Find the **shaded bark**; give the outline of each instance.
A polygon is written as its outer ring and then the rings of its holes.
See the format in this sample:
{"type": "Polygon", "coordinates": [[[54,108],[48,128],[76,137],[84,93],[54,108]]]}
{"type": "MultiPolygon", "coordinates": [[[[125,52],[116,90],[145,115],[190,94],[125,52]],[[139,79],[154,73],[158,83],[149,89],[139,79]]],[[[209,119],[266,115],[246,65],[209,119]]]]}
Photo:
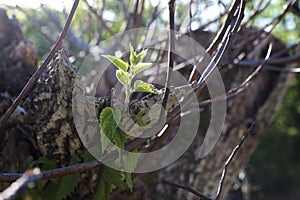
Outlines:
{"type": "MultiPolygon", "coordinates": [[[[36,68],[37,58],[37,54],[33,43],[25,39],[22,33],[18,22],[15,18],[9,19],[5,10],[0,9],[0,112],[1,117],[12,103],[14,97],[18,94],[34,72],[36,68]]],[[[29,156],[34,154],[34,149],[31,144],[32,138],[31,134],[23,130],[24,115],[25,115],[21,107],[19,107],[13,114],[12,118],[7,122],[5,130],[0,130],[0,172],[23,172],[28,168],[26,160],[29,156]]],[[[7,186],[7,183],[0,182],[1,190],[7,186]]]]}

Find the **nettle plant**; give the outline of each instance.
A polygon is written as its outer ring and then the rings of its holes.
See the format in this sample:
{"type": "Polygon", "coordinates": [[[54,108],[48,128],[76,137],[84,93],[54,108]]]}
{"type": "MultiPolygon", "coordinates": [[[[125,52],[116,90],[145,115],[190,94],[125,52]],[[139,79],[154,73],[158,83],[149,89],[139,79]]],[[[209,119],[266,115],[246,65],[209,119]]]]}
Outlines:
{"type": "MultiPolygon", "coordinates": [[[[116,71],[116,76],[118,80],[123,86],[125,94],[124,105],[121,109],[117,108],[107,107],[102,110],[100,114],[101,146],[102,153],[104,153],[109,146],[110,142],[112,142],[121,149],[124,149],[126,144],[131,139],[121,127],[119,127],[119,123],[127,114],[129,110],[130,98],[133,92],[144,92],[156,94],[162,93],[162,91],[157,89],[152,85],[141,80],[134,80],[135,76],[151,66],[152,66],[152,63],[146,63],[142,62],[147,53],[147,49],[137,53],[130,44],[130,58],[128,63],[126,61],[111,55],[102,55],[106,58],[118,68],[116,71]]],[[[113,170],[107,167],[104,167],[104,175],[101,180],[99,193],[100,193],[103,199],[107,199],[113,187],[124,188],[123,179],[125,178],[127,186],[132,190],[133,186],[131,178],[131,174],[136,166],[137,162],[137,156],[131,156],[133,157],[125,161],[120,160],[127,172],[123,173],[116,170],[113,170]]],[[[146,124],[141,123],[138,115],[137,117],[138,124],[142,126],[146,124]]],[[[123,159],[121,155],[119,159],[123,159]]]]}
{"type": "Polygon", "coordinates": [[[135,76],[140,73],[144,70],[148,68],[153,64],[151,63],[143,63],[142,61],[146,55],[147,53],[147,49],[142,51],[138,54],[135,51],[132,46],[131,44],[130,47],[130,64],[123,60],[114,56],[108,55],[103,56],[105,57],[111,61],[118,69],[117,71],[116,69],[116,76],[120,83],[124,86],[125,92],[125,105],[129,104],[130,95],[134,92],[145,92],[157,94],[161,93],[161,91],[156,89],[153,85],[145,82],[141,80],[136,80],[132,87],[132,82],[135,76]]]}

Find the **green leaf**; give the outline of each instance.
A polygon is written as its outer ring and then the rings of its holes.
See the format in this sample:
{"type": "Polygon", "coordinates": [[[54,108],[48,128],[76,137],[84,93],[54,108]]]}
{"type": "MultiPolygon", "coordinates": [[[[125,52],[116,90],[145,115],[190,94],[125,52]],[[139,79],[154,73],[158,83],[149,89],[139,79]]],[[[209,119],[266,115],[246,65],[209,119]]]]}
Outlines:
{"type": "Polygon", "coordinates": [[[151,127],[148,127],[144,120],[143,121],[143,117],[142,114],[144,113],[140,112],[136,115],[135,114],[135,118],[139,126],[142,127],[149,128],[151,127]]]}
{"type": "Polygon", "coordinates": [[[94,200],[108,200],[112,189],[112,184],[109,183],[102,177],[100,181],[99,188],[94,198],[94,200]]]}
{"type": "Polygon", "coordinates": [[[119,148],[124,149],[126,141],[126,133],[118,127],[114,133],[113,135],[113,139],[115,143],[119,148]]]}
{"type": "Polygon", "coordinates": [[[80,181],[81,179],[80,174],[75,174],[71,175],[62,177],[57,188],[56,199],[65,199],[74,191],[75,187],[80,181]]]}
{"type": "MultiPolygon", "coordinates": [[[[113,137],[114,133],[116,132],[117,124],[115,120],[114,115],[115,114],[112,109],[113,108],[107,107],[103,109],[100,115],[100,128],[101,136],[100,136],[102,152],[104,152],[108,145],[109,145],[110,141],[113,137]]],[[[120,112],[116,112],[116,118],[120,118],[119,113],[120,112]]]]}
{"type": "Polygon", "coordinates": [[[135,60],[136,64],[140,63],[146,55],[147,54],[147,50],[148,49],[144,50],[137,55],[135,60]]]}
{"type": "Polygon", "coordinates": [[[100,127],[101,129],[105,134],[108,138],[109,139],[111,139],[114,132],[117,126],[117,125],[114,119],[113,112],[113,111],[111,107],[107,107],[103,109],[100,115],[100,127]]]}
{"type": "Polygon", "coordinates": [[[129,85],[130,80],[129,77],[129,73],[127,72],[125,72],[121,70],[117,70],[116,73],[117,78],[122,84],[122,85],[126,86],[129,85]]]}
{"type": "Polygon", "coordinates": [[[161,93],[161,91],[156,89],[153,85],[140,80],[136,80],[138,81],[135,81],[134,86],[134,91],[137,92],[146,92],[150,93],[159,94],[161,93]]]}
{"type": "Polygon", "coordinates": [[[103,55],[104,57],[108,59],[117,67],[124,72],[126,72],[128,69],[128,63],[127,63],[121,59],[114,56],[108,55],[103,55]]]}
{"type": "Polygon", "coordinates": [[[55,179],[49,181],[49,182],[43,189],[40,193],[41,195],[41,199],[46,200],[57,199],[57,190],[59,186],[58,184],[53,181],[55,179]],[[52,195],[49,195],[50,194],[52,195]]]}
{"type": "Polygon", "coordinates": [[[103,154],[104,152],[110,143],[111,142],[109,138],[103,133],[104,132],[100,130],[100,134],[101,146],[101,150],[103,154]]]}
{"type": "Polygon", "coordinates": [[[139,63],[134,67],[133,72],[134,70],[134,74],[137,74],[148,68],[153,64],[151,63],[139,63]]]}
{"type": "Polygon", "coordinates": [[[125,174],[126,182],[126,183],[128,187],[131,191],[132,193],[133,189],[133,184],[132,180],[131,173],[126,172],[125,174]]]}
{"type": "Polygon", "coordinates": [[[121,189],[124,189],[124,183],[122,179],[121,172],[109,167],[105,166],[104,169],[103,174],[103,178],[110,184],[112,184],[121,189]]]}
{"type": "Polygon", "coordinates": [[[130,63],[131,65],[135,65],[136,55],[136,54],[130,42],[130,63]]]}
{"type": "Polygon", "coordinates": [[[136,150],[134,151],[133,152],[134,153],[127,154],[126,155],[125,159],[122,160],[122,165],[124,166],[125,170],[129,172],[133,172],[137,164],[138,160],[138,156],[139,154],[134,154],[135,151],[135,153],[138,151],[136,150]]]}

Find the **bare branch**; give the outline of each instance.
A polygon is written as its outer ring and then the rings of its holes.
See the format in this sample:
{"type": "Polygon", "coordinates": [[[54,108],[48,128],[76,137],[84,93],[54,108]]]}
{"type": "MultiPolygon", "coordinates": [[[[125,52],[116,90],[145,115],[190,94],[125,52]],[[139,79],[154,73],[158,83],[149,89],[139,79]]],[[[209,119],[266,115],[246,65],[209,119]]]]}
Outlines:
{"type": "Polygon", "coordinates": [[[248,136],[250,131],[254,125],[255,123],[255,121],[253,121],[247,130],[244,134],[239,144],[235,147],[230,155],[227,160],[224,167],[220,181],[218,189],[215,200],[219,200],[223,187],[223,185],[227,172],[227,168],[228,170],[229,165],[238,151],[241,147],[245,141],[247,137],[248,136]]]}
{"type": "Polygon", "coordinates": [[[271,0],[269,0],[264,4],[266,5],[261,5],[264,3],[262,2],[266,2],[264,0],[260,0],[260,2],[258,4],[256,9],[254,9],[254,11],[250,15],[247,20],[243,25],[245,26],[247,25],[254,20],[255,17],[257,16],[269,6],[271,2],[271,0]]]}
{"type": "MultiPolygon", "coordinates": [[[[175,0],[170,0],[168,4],[169,4],[169,22],[170,26],[169,35],[169,41],[168,60],[168,69],[166,77],[165,90],[162,105],[165,109],[168,100],[169,92],[170,80],[172,80],[172,76],[174,64],[174,57],[173,52],[175,48],[175,32],[174,34],[175,28],[175,0]]],[[[163,109],[161,109],[161,117],[163,114],[163,109]]]]}
{"type": "Polygon", "coordinates": [[[193,188],[189,186],[187,186],[177,183],[171,182],[167,180],[163,180],[163,183],[168,185],[175,186],[175,187],[183,189],[191,193],[192,193],[198,197],[200,198],[198,199],[209,200],[213,200],[213,199],[199,192],[193,188]]]}
{"type": "Polygon", "coordinates": [[[20,191],[26,187],[27,185],[40,179],[41,175],[40,170],[41,169],[35,168],[25,172],[21,177],[14,182],[6,189],[2,192],[0,194],[0,200],[10,200],[14,198],[17,194],[20,191]]]}
{"type": "Polygon", "coordinates": [[[268,29],[266,28],[270,27],[270,30],[266,32],[268,32],[270,34],[272,31],[279,23],[285,15],[289,10],[291,6],[295,4],[297,0],[291,0],[287,1],[283,7],[283,9],[281,13],[268,24],[266,25],[264,29],[268,29]]]}
{"type": "MultiPolygon", "coordinates": [[[[215,200],[218,200],[220,197],[222,190],[222,189],[226,174],[227,174],[227,170],[230,163],[233,159],[237,152],[241,147],[249,133],[254,124],[254,122],[252,122],[252,123],[248,129],[243,136],[240,142],[234,149],[228,158],[225,164],[220,181],[218,189],[215,200]]],[[[241,85],[240,87],[243,88],[245,88],[250,82],[253,78],[255,76],[256,76],[261,69],[264,64],[266,63],[269,58],[271,54],[272,46],[272,42],[269,46],[269,48],[265,58],[265,61],[249,76],[247,78],[241,85]]],[[[236,88],[238,92],[239,89],[240,88],[236,88]]]]}
{"type": "Polygon", "coordinates": [[[197,66],[194,67],[190,75],[189,81],[190,83],[198,79],[198,86],[199,86],[205,82],[207,78],[210,74],[215,68],[218,64],[226,49],[232,37],[237,31],[239,26],[240,26],[243,16],[244,16],[245,2],[244,0],[240,0],[240,3],[236,0],[233,5],[222,28],[218,33],[210,47],[206,50],[207,54],[203,56],[202,60],[199,62],[198,66],[205,66],[209,56],[211,56],[214,51],[219,45],[221,42],[223,43],[214,56],[209,64],[205,69],[200,78],[197,73],[196,75],[197,66]]]}
{"type": "MultiPolygon", "coordinates": [[[[84,1],[88,7],[91,12],[95,15],[105,30],[109,32],[108,33],[112,36],[115,35],[115,34],[109,26],[108,28],[108,26],[104,20],[103,20],[102,16],[100,16],[94,8],[89,4],[87,0],[84,0],[84,1]]],[[[126,49],[123,45],[119,40],[116,40],[116,43],[125,50],[126,49]]]]}
{"type": "MultiPolygon", "coordinates": [[[[218,64],[225,51],[228,46],[230,41],[237,31],[239,26],[240,26],[243,16],[244,16],[245,2],[244,0],[241,0],[239,4],[238,3],[239,10],[237,11],[232,9],[229,13],[226,21],[223,28],[218,34],[217,38],[214,43],[219,43],[220,33],[222,33],[228,23],[228,30],[226,29],[227,32],[225,36],[223,34],[222,45],[214,56],[211,61],[205,69],[204,71],[199,78],[197,82],[199,88],[206,81],[208,77],[213,71],[218,64]]],[[[205,57],[210,54],[214,51],[215,45],[212,45],[207,51],[208,54],[204,56],[205,57]]],[[[206,59],[203,58],[201,62],[200,63],[202,66],[206,59]]],[[[237,4],[238,0],[236,0],[233,6],[233,8],[238,8],[234,6],[237,4]]],[[[189,80],[193,80],[193,74],[191,74],[191,79],[189,80]]]]}

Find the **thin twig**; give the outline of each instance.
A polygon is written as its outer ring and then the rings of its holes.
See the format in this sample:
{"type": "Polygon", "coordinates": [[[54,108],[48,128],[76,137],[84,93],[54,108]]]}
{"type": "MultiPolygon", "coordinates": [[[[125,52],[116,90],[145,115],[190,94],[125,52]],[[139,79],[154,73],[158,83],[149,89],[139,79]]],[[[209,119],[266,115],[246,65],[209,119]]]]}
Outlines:
{"type": "MultiPolygon", "coordinates": [[[[40,179],[48,179],[57,178],[73,174],[78,173],[79,173],[92,169],[101,165],[101,164],[98,160],[94,160],[92,161],[86,162],[68,166],[66,167],[58,168],[41,172],[40,179]]],[[[5,181],[6,182],[14,181],[22,176],[22,174],[16,173],[0,173],[0,181],[3,182],[5,181]]]]}
{"type": "Polygon", "coordinates": [[[269,0],[264,4],[266,5],[262,5],[263,2],[265,2],[265,0],[260,0],[260,1],[257,6],[255,10],[254,8],[254,11],[250,15],[247,20],[243,25],[245,26],[249,24],[249,22],[253,22],[256,16],[257,16],[269,6],[271,2],[271,0],[269,0]]]}
{"type": "MultiPolygon", "coordinates": [[[[234,36],[237,31],[239,26],[240,26],[243,16],[244,16],[245,2],[244,0],[240,0],[240,3],[238,7],[239,8],[237,13],[236,15],[232,15],[232,17],[228,23],[226,19],[225,24],[229,23],[230,24],[228,28],[227,33],[225,36],[223,35],[222,43],[223,43],[221,47],[220,47],[215,55],[212,59],[199,78],[197,82],[199,88],[200,87],[205,83],[209,76],[214,70],[220,61],[220,60],[229,44],[231,40],[232,36],[234,36]]],[[[234,10],[230,10],[229,14],[227,19],[231,16],[231,13],[236,13],[234,10]]],[[[212,46],[207,52],[208,52],[212,53],[211,48],[215,48],[213,44],[212,46]]],[[[201,63],[206,61],[203,59],[200,64],[203,64],[201,63]]],[[[206,56],[207,55],[203,56],[206,57],[206,56]]]]}
{"type": "MultiPolygon", "coordinates": [[[[117,33],[113,32],[113,31],[106,23],[102,17],[103,16],[100,16],[94,8],[89,4],[87,0],[84,0],[84,1],[88,7],[91,12],[96,16],[98,20],[106,31],[108,31],[108,33],[112,36],[113,36],[117,33]]],[[[118,45],[124,50],[126,50],[126,49],[123,45],[119,40],[115,40],[118,45]]]]}
{"type": "MultiPolygon", "coordinates": [[[[197,74],[196,75],[197,66],[194,67],[190,75],[189,82],[191,83],[195,80],[200,80],[204,81],[207,80],[202,78],[206,77],[207,78],[210,73],[214,70],[224,53],[225,50],[228,46],[229,42],[234,34],[238,31],[237,30],[240,25],[244,15],[245,4],[245,0],[240,0],[240,3],[236,0],[233,5],[229,12],[226,20],[222,28],[218,33],[214,40],[210,46],[206,51],[207,52],[199,63],[198,66],[205,66],[208,59],[217,48],[221,42],[223,43],[214,56],[208,67],[205,68],[206,73],[199,78],[197,74]],[[236,14],[237,9],[240,9],[239,10],[238,14],[236,14]]],[[[204,83],[203,81],[201,84],[204,83]]]]}
{"type": "Polygon", "coordinates": [[[221,178],[220,180],[218,189],[215,200],[219,200],[223,187],[224,182],[227,172],[229,165],[238,151],[241,147],[245,141],[247,137],[248,136],[250,131],[254,125],[255,123],[255,121],[253,121],[247,130],[244,134],[239,144],[235,147],[230,155],[227,160],[224,167],[221,178]]]}
{"type": "Polygon", "coordinates": [[[21,177],[14,182],[6,189],[2,192],[0,194],[0,200],[10,200],[14,198],[17,194],[17,193],[23,189],[29,184],[33,182],[35,182],[40,179],[41,175],[40,170],[41,169],[35,168],[25,172],[21,177]]]}
{"type": "Polygon", "coordinates": [[[272,57],[270,58],[276,58],[288,53],[290,51],[294,49],[299,45],[300,47],[300,41],[298,41],[298,42],[291,45],[272,54],[272,57]]]}
{"type": "MultiPolygon", "coordinates": [[[[269,65],[264,65],[262,69],[263,70],[275,71],[279,72],[290,73],[300,73],[300,68],[286,67],[281,67],[269,65]]],[[[242,63],[238,63],[240,64],[237,64],[237,66],[248,67],[254,67],[254,65],[250,64],[252,65],[243,65],[242,63]]]]}
{"type": "MultiPolygon", "coordinates": [[[[249,131],[250,131],[254,124],[254,121],[247,130],[243,136],[240,142],[234,149],[228,158],[225,164],[220,181],[218,189],[215,200],[218,200],[220,197],[222,191],[223,185],[227,172],[228,167],[230,163],[233,159],[237,152],[241,147],[245,140],[248,135],[249,131]]],[[[261,69],[264,64],[266,63],[269,58],[271,54],[272,46],[272,42],[269,46],[267,54],[266,54],[264,62],[249,76],[248,77],[242,84],[241,87],[244,87],[250,83],[254,76],[256,76],[261,69]]]]}
{"type": "Polygon", "coordinates": [[[279,23],[289,10],[289,9],[292,5],[296,3],[297,0],[290,0],[288,1],[284,4],[283,9],[280,14],[269,23],[267,25],[266,24],[264,29],[265,29],[270,26],[271,26],[270,30],[268,31],[266,31],[269,35],[272,31],[279,23]]]}
{"type": "Polygon", "coordinates": [[[254,78],[254,77],[258,75],[258,72],[262,69],[263,69],[265,63],[267,62],[268,56],[270,56],[271,49],[271,45],[270,45],[267,56],[263,63],[262,63],[258,66],[256,70],[251,73],[242,84],[229,90],[225,95],[219,96],[213,99],[210,99],[199,102],[198,105],[201,107],[209,105],[213,102],[222,101],[230,99],[236,96],[247,89],[250,84],[250,83],[254,78]]]}
{"type": "Polygon", "coordinates": [[[87,0],[84,0],[84,1],[88,7],[91,12],[96,16],[103,27],[105,29],[106,29],[111,36],[115,35],[115,33],[111,30],[113,29],[109,28],[105,21],[100,16],[94,8],[89,4],[87,0]]]}
{"type": "Polygon", "coordinates": [[[239,6],[241,10],[242,1],[238,2],[240,1],[236,0],[232,6],[225,22],[221,29],[218,33],[211,45],[208,47],[207,52],[211,57],[213,53],[217,48],[218,46],[221,42],[222,41],[225,34],[228,28],[232,22],[233,17],[234,18],[236,11],[238,8],[239,6]]]}
{"type": "Polygon", "coordinates": [[[213,199],[199,192],[191,187],[187,185],[187,186],[177,183],[172,182],[167,180],[163,180],[163,183],[169,185],[177,187],[187,191],[194,194],[195,195],[200,199],[203,200],[213,200],[213,199]]]}
{"type": "MultiPolygon", "coordinates": [[[[162,106],[165,109],[167,104],[169,92],[170,80],[172,80],[172,76],[174,64],[173,52],[175,48],[175,32],[174,34],[175,28],[175,0],[170,0],[168,4],[169,4],[169,22],[170,26],[169,35],[169,41],[168,60],[168,69],[166,77],[165,91],[163,99],[162,106]]],[[[161,111],[161,117],[163,113],[163,108],[161,111]]]]}
{"type": "Polygon", "coordinates": [[[66,22],[64,27],[57,41],[46,58],[45,60],[32,76],[16,99],[13,104],[7,111],[1,119],[0,124],[0,130],[3,129],[6,122],[17,107],[20,103],[25,97],[41,75],[44,70],[45,70],[57,51],[61,46],[63,41],[70,26],[70,24],[77,8],[79,1],[80,0],[75,0],[73,4],[72,8],[66,22]]]}

